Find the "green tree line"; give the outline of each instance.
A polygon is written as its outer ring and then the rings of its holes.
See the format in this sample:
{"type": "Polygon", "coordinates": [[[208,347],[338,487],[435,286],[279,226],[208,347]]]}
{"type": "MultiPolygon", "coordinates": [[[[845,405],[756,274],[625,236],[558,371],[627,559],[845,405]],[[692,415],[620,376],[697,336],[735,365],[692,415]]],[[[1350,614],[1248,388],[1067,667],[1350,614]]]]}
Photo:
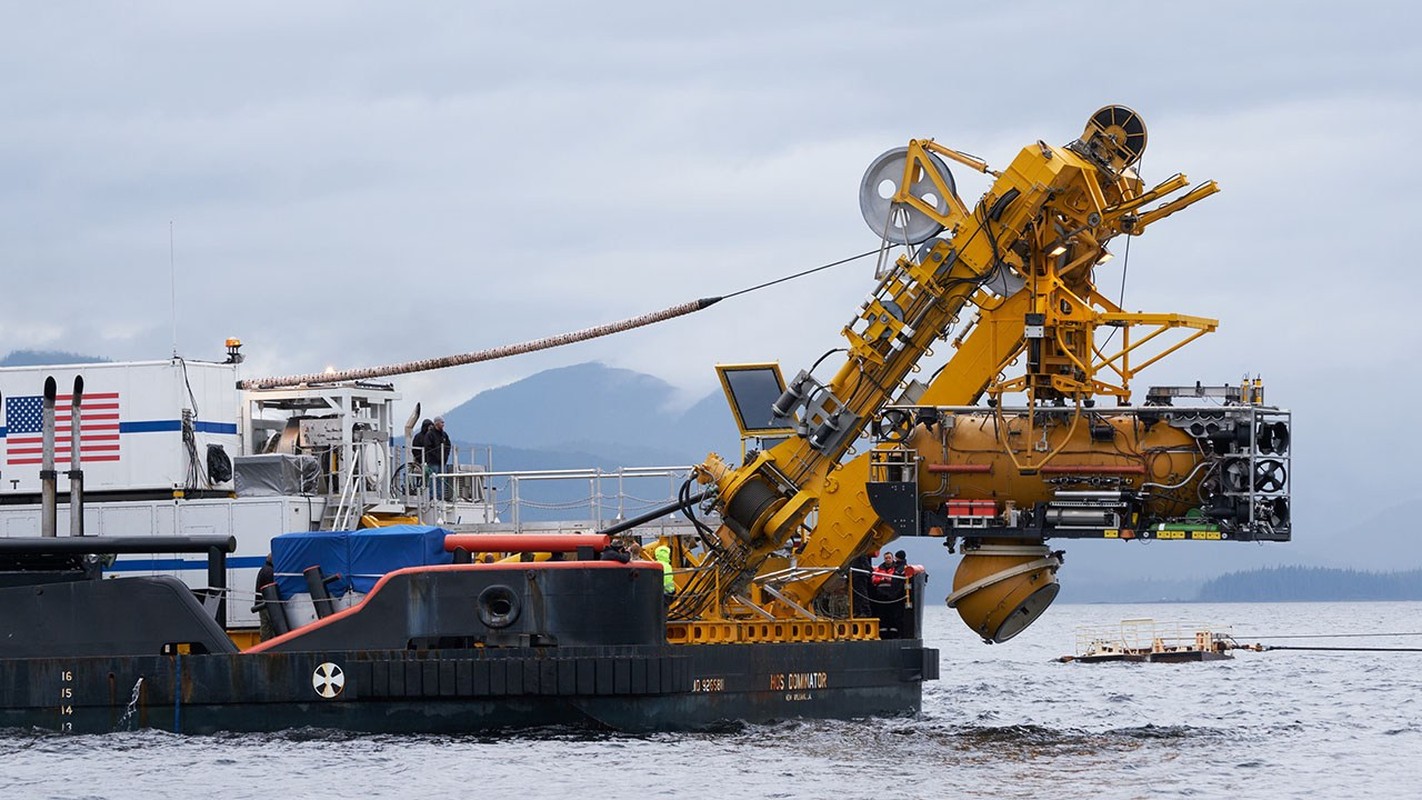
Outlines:
{"type": "Polygon", "coordinates": [[[1422,570],[1386,573],[1334,568],[1281,566],[1225,574],[1206,582],[1200,589],[1197,599],[1201,601],[1221,602],[1348,600],[1422,600],[1422,570]]]}

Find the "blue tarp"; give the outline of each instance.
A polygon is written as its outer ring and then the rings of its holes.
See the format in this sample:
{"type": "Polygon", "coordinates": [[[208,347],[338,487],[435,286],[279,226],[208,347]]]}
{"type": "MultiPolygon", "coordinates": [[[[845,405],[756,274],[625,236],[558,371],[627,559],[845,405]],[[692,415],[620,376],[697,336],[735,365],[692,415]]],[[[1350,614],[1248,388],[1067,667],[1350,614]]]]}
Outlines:
{"type": "Polygon", "coordinates": [[[452,555],[444,551],[443,542],[449,531],[435,526],[402,525],[347,531],[285,533],[273,538],[271,543],[274,568],[279,591],[284,598],[308,591],[303,572],[311,566],[320,566],[325,576],[341,575],[340,579],[327,585],[332,596],[341,596],[352,589],[367,593],[386,572],[405,567],[452,563],[452,555]]]}
{"type": "Polygon", "coordinates": [[[354,590],[368,593],[385,573],[405,567],[452,563],[452,554],[444,550],[444,537],[451,532],[439,527],[412,525],[400,525],[355,531],[350,533],[349,568],[354,590]]]}
{"type": "Polygon", "coordinates": [[[271,544],[276,583],[282,598],[288,598],[308,591],[303,571],[312,566],[320,566],[325,576],[342,575],[342,580],[327,585],[332,596],[341,596],[348,590],[349,554],[348,531],[319,531],[287,533],[273,538],[271,544]]]}

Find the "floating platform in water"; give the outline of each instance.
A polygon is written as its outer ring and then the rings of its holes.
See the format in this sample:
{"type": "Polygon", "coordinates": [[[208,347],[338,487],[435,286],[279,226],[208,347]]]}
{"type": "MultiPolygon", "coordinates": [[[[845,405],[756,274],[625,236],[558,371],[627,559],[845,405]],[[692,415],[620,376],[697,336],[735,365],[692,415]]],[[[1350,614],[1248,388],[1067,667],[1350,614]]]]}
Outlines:
{"type": "Polygon", "coordinates": [[[1149,618],[1124,619],[1118,627],[1082,629],[1078,631],[1078,645],[1076,654],[1059,657],[1060,662],[1098,663],[1125,662],[1173,663],[1215,661],[1234,658],[1230,652],[1236,645],[1229,634],[1217,632],[1205,626],[1176,623],[1163,624],[1149,618]]]}

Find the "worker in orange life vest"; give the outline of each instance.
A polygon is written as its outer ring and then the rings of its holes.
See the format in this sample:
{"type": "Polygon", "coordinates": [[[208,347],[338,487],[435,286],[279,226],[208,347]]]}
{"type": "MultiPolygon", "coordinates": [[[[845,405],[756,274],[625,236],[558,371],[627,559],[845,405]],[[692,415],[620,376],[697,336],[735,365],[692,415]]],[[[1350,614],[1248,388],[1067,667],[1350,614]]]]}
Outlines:
{"type": "Polygon", "coordinates": [[[871,577],[871,582],[876,598],[887,594],[896,576],[896,563],[894,554],[890,552],[885,552],[883,560],[874,570],[871,577]]]}

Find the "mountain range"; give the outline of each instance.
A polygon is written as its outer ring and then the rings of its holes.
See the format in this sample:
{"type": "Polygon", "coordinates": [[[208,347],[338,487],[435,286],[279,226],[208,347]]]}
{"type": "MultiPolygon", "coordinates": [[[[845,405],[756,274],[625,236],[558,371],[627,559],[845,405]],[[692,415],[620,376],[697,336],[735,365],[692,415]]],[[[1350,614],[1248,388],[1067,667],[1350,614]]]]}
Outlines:
{"type": "Polygon", "coordinates": [[[0,367],[16,367],[50,365],[108,362],[108,359],[63,351],[17,350],[9,353],[0,360],[0,367]]]}
{"type": "Polygon", "coordinates": [[[676,388],[653,376],[592,362],[540,372],[517,382],[479,394],[445,413],[446,430],[456,442],[494,447],[494,465],[498,470],[570,467],[569,457],[587,457],[579,466],[658,466],[698,464],[713,449],[728,458],[739,451],[738,432],[722,394],[714,392],[685,408],[678,408],[676,388]]]}

